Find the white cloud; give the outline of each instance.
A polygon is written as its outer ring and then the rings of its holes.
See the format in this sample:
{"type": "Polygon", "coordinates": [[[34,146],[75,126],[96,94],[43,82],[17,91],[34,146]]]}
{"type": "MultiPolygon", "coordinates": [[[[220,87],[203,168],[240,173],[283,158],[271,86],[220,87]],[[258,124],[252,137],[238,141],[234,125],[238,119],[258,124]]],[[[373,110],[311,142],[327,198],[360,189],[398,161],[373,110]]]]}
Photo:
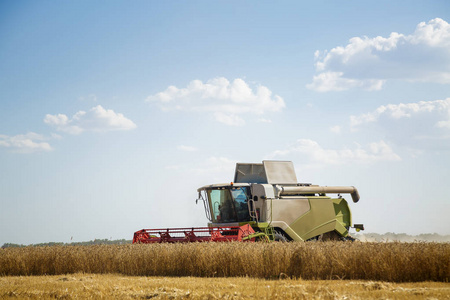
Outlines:
{"type": "Polygon", "coordinates": [[[214,119],[219,122],[230,126],[241,126],[245,125],[245,121],[240,117],[235,114],[230,114],[219,112],[215,112],[214,115],[214,119]]]}
{"type": "Polygon", "coordinates": [[[372,163],[380,161],[398,161],[402,159],[398,156],[386,142],[382,141],[369,144],[364,150],[360,145],[356,144],[356,147],[352,149],[347,148],[338,150],[332,149],[325,149],[315,141],[308,139],[299,139],[297,142],[283,150],[275,150],[270,156],[270,158],[290,157],[294,155],[299,155],[304,160],[310,163],[314,163],[340,165],[350,163],[372,163]]]}
{"type": "Polygon", "coordinates": [[[444,100],[422,101],[409,103],[391,104],[379,106],[374,111],[355,116],[349,117],[352,131],[374,129],[392,142],[401,145],[418,149],[430,148],[431,149],[448,149],[450,146],[450,97],[444,100]]]}
{"type": "Polygon", "coordinates": [[[446,120],[448,121],[440,121],[436,123],[436,126],[440,128],[445,128],[450,129],[450,120],[446,120]]]}
{"type": "Polygon", "coordinates": [[[353,88],[360,88],[371,91],[372,90],[380,90],[385,82],[385,80],[375,79],[355,79],[347,78],[343,77],[344,73],[342,72],[323,72],[313,77],[313,83],[307,84],[307,88],[315,90],[320,92],[337,91],[342,91],[347,90],[353,88]]]}
{"type": "Polygon", "coordinates": [[[272,120],[263,118],[259,118],[257,121],[257,122],[262,123],[272,123],[272,120]]]}
{"type": "Polygon", "coordinates": [[[238,115],[262,115],[268,112],[277,112],[282,110],[285,106],[284,100],[279,95],[272,95],[272,93],[266,86],[258,86],[253,89],[242,79],[236,79],[231,82],[225,78],[221,77],[203,82],[199,80],[194,80],[190,82],[186,88],[178,88],[174,86],[169,86],[165,91],[157,93],[148,97],[146,101],[157,103],[163,111],[177,110],[193,112],[205,112],[212,113],[216,121],[233,126],[242,126],[246,122],[238,115]]]}
{"type": "Polygon", "coordinates": [[[62,136],[58,134],[54,133],[51,133],[51,137],[54,139],[59,139],[57,140],[62,139],[62,136]]]}
{"type": "Polygon", "coordinates": [[[340,127],[342,126],[336,125],[331,127],[330,126],[330,131],[334,133],[341,133],[342,128],[340,127]]]}
{"type": "Polygon", "coordinates": [[[179,150],[189,152],[194,152],[198,150],[196,147],[181,145],[180,145],[176,148],[179,150]]]}
{"type": "Polygon", "coordinates": [[[431,122],[436,122],[434,125],[438,127],[446,127],[446,124],[450,122],[450,97],[444,100],[424,101],[409,103],[391,104],[379,106],[375,111],[357,116],[350,116],[351,125],[355,127],[365,123],[377,122],[381,117],[386,116],[389,118],[397,120],[404,118],[411,119],[409,118],[414,118],[420,115],[428,115],[431,122]]]}
{"type": "Polygon", "coordinates": [[[79,134],[85,131],[89,131],[102,132],[118,130],[128,130],[136,128],[136,124],[122,114],[120,113],[116,113],[112,110],[105,109],[100,105],[91,108],[88,112],[82,111],[77,112],[70,120],[66,115],[62,114],[53,115],[47,114],[44,120],[45,123],[56,128],[59,131],[71,134],[79,134]]]}
{"type": "Polygon", "coordinates": [[[374,38],[362,37],[353,37],[345,47],[339,46],[328,51],[315,51],[317,75],[313,76],[313,82],[307,85],[307,88],[322,92],[331,91],[339,91],[357,88],[368,90],[379,90],[387,80],[394,79],[425,82],[435,82],[445,84],[450,84],[450,24],[439,18],[434,18],[427,23],[423,22],[417,25],[415,32],[411,36],[392,32],[388,38],[379,36],[374,38]]]}
{"type": "Polygon", "coordinates": [[[52,151],[53,149],[48,142],[44,141],[49,140],[42,135],[32,132],[28,132],[30,133],[14,136],[0,135],[0,147],[4,147],[9,149],[13,152],[22,153],[30,153],[44,151],[52,151]]]}

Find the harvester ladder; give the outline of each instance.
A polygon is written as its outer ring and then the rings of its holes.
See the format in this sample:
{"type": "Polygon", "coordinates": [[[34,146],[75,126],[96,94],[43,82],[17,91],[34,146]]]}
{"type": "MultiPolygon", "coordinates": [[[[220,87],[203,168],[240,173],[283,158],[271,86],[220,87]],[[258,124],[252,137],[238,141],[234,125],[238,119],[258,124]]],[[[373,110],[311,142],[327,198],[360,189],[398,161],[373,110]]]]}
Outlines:
{"type": "Polygon", "coordinates": [[[274,231],[272,226],[267,226],[264,230],[266,235],[267,235],[271,242],[272,241],[274,240],[274,231]]]}
{"type": "Polygon", "coordinates": [[[250,217],[255,221],[258,222],[258,216],[256,210],[255,203],[253,199],[248,199],[248,203],[249,213],[250,217]]]}

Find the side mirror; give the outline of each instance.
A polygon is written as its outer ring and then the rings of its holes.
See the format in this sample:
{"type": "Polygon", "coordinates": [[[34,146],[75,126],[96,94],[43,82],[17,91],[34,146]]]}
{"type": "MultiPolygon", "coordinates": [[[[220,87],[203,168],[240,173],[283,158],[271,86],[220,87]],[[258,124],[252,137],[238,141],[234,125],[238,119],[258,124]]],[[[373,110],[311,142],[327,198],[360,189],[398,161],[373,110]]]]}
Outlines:
{"type": "Polygon", "coordinates": [[[198,201],[204,201],[202,197],[200,191],[198,194],[198,198],[196,200],[196,204],[198,204],[198,201]]]}

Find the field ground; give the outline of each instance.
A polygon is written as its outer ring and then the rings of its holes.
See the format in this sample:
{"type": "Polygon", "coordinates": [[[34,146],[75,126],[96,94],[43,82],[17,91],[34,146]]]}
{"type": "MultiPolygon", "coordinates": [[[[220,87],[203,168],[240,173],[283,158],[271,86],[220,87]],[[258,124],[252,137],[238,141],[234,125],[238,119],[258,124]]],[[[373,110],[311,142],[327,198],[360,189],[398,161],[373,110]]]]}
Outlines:
{"type": "Polygon", "coordinates": [[[450,299],[450,283],[440,282],[398,283],[374,281],[346,280],[313,280],[291,279],[267,280],[263,279],[243,277],[218,278],[178,277],[157,277],[127,276],[115,274],[89,274],[77,273],[66,275],[40,276],[6,276],[0,277],[0,299],[18,299],[22,298],[35,299],[71,299],[75,298],[136,299],[409,299],[450,299]]]}

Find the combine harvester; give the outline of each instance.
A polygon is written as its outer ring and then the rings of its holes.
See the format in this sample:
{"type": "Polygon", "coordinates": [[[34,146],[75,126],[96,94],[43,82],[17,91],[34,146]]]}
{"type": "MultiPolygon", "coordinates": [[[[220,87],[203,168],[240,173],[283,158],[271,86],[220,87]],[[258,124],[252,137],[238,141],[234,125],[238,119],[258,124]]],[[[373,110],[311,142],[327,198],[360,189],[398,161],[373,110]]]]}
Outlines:
{"type": "Polygon", "coordinates": [[[349,194],[355,204],[360,199],[357,189],[353,187],[333,187],[313,185],[308,183],[298,183],[293,164],[289,161],[264,161],[260,163],[237,163],[233,182],[226,184],[216,184],[204,186],[198,189],[199,196],[196,202],[202,201],[204,205],[206,216],[209,220],[208,227],[177,228],[161,229],[143,229],[134,233],[133,243],[192,242],[255,241],[297,241],[320,240],[353,240],[349,234],[349,229],[354,227],[357,231],[364,230],[363,224],[356,224],[352,226],[351,212],[347,202],[340,194],[349,194]],[[336,198],[330,198],[327,194],[338,194],[336,198]]]}

